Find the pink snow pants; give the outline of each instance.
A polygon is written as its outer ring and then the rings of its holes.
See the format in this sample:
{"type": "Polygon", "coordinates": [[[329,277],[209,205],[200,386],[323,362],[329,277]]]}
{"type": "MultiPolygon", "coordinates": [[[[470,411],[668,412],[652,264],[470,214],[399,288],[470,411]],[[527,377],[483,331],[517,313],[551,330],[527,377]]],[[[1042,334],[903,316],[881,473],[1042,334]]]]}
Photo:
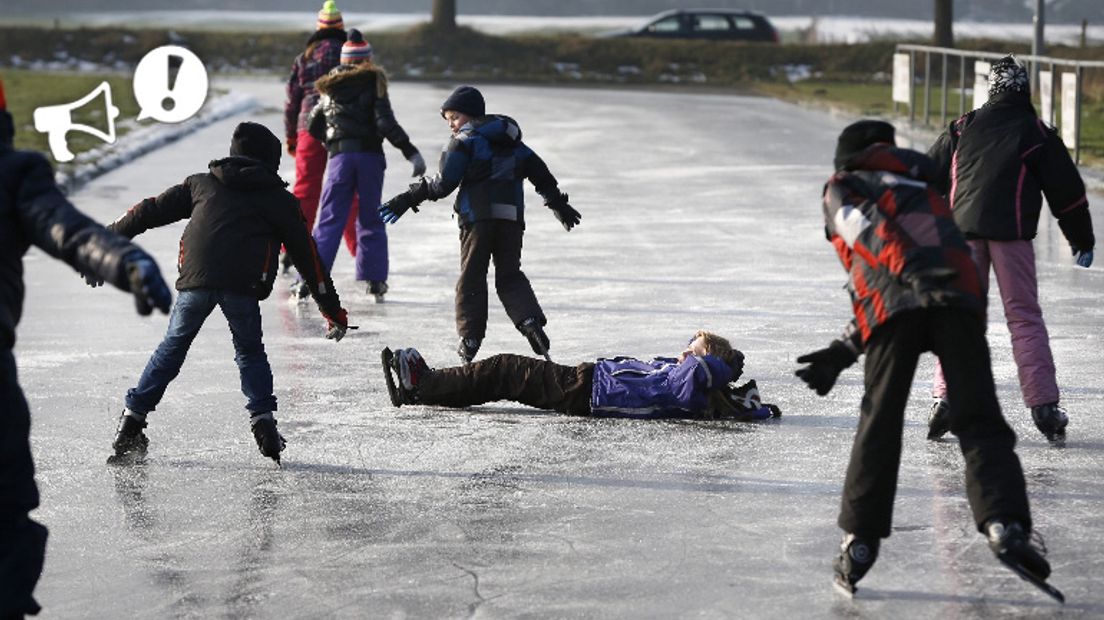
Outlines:
{"type": "MultiPolygon", "coordinates": [[[[298,131],[295,158],[296,179],[291,192],[300,200],[300,207],[309,231],[313,231],[321,196],[323,180],[327,164],[328,156],[325,146],[306,131],[298,131]]],[[[344,232],[344,240],[350,254],[355,257],[357,245],[356,225],[358,210],[358,197],[354,194],[352,206],[344,232]]]]}
{"type": "MultiPolygon", "coordinates": [[[[1013,356],[1017,366],[1020,385],[1025,405],[1029,407],[1058,402],[1059,392],[1056,380],[1056,372],[1047,331],[1038,300],[1037,282],[1033,244],[1031,240],[1001,241],[976,239],[968,241],[974,261],[978,266],[984,296],[988,292],[990,266],[995,274],[1011,338],[1013,356]]],[[[937,360],[933,386],[933,397],[946,398],[947,390],[941,368],[937,360]]]]}

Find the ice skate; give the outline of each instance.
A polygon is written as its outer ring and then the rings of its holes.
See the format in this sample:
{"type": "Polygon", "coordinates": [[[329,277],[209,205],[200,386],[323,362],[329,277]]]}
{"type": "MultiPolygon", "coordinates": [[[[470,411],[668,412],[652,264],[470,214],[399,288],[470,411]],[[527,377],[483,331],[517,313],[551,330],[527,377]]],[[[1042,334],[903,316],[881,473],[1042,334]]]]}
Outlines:
{"type": "Polygon", "coordinates": [[[834,585],[840,592],[849,597],[853,596],[857,589],[856,584],[866,574],[876,561],[880,543],[879,539],[870,539],[857,536],[853,534],[846,534],[841,541],[840,552],[833,563],[834,571],[834,585]]]}
{"type": "Polygon", "coordinates": [[[1068,417],[1066,411],[1055,402],[1032,407],[1031,412],[1034,423],[1041,433],[1051,442],[1057,445],[1065,444],[1065,429],[1068,424],[1068,417]]]}
{"type": "Polygon", "coordinates": [[[376,303],[384,303],[385,299],[385,295],[388,291],[389,288],[386,281],[369,281],[367,286],[366,293],[373,296],[376,303]]]}
{"type": "Polygon", "coordinates": [[[271,412],[253,414],[250,419],[251,429],[261,454],[274,460],[279,466],[281,462],[280,455],[287,443],[277,429],[277,423],[271,412]]]}
{"type": "Polygon", "coordinates": [[[481,339],[475,338],[469,338],[461,337],[457,351],[459,357],[463,365],[471,363],[478,351],[481,345],[481,339]]]}
{"type": "Polygon", "coordinates": [[[395,373],[397,373],[397,363],[394,357],[394,353],[388,348],[384,348],[381,353],[381,363],[390,399],[393,406],[400,407],[405,403],[404,395],[401,387],[401,383],[396,379],[395,373]]]}
{"type": "Polygon", "coordinates": [[[300,277],[296,277],[294,281],[289,286],[290,299],[293,303],[303,301],[309,297],[310,291],[306,282],[300,277]]]}
{"type": "Polygon", "coordinates": [[[527,338],[534,352],[542,356],[548,361],[552,361],[549,354],[550,345],[550,341],[543,329],[539,320],[535,317],[530,317],[517,326],[518,330],[527,338]]]}
{"type": "Polygon", "coordinates": [[[1045,547],[1037,547],[1018,522],[1013,521],[991,520],[984,526],[989,545],[999,561],[1018,575],[1056,600],[1064,604],[1065,600],[1064,595],[1054,587],[1046,582],[1052,569],[1045,557],[1045,547]]]}
{"type": "Polygon", "coordinates": [[[108,459],[108,463],[118,463],[144,455],[147,449],[149,441],[143,430],[147,425],[144,414],[139,414],[128,409],[124,409],[120,417],[115,438],[112,445],[115,454],[108,459]]]}
{"type": "Polygon", "coordinates": [[[927,440],[940,440],[950,429],[950,407],[948,402],[944,399],[939,399],[934,402],[929,415],[927,440]]]}

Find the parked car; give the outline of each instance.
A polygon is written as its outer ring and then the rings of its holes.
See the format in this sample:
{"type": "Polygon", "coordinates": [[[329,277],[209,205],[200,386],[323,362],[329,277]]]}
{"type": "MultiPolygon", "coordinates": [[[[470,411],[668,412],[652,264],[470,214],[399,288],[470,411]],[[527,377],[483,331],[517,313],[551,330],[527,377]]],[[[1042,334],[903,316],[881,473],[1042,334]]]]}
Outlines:
{"type": "Polygon", "coordinates": [[[779,37],[776,29],[764,15],[754,11],[719,9],[682,9],[663,12],[653,17],[643,26],[637,29],[615,34],[615,36],[710,40],[739,41],[779,43],[779,37]]]}

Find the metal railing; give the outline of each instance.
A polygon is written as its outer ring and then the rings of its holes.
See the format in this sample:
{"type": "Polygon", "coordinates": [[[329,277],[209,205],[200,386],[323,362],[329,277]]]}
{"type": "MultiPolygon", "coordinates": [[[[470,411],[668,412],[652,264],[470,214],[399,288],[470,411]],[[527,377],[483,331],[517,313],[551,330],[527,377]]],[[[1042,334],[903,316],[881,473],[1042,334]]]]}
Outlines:
{"type": "MultiPolygon", "coordinates": [[[[966,114],[966,91],[967,59],[980,60],[995,60],[1005,57],[1006,53],[973,51],[913,44],[898,44],[895,51],[909,54],[909,121],[916,122],[916,64],[919,53],[924,55],[923,94],[922,104],[924,124],[930,126],[932,77],[932,57],[936,55],[941,57],[940,85],[942,98],[940,113],[941,125],[946,125],[948,101],[948,58],[957,57],[959,62],[959,116],[966,114]]],[[[1032,92],[1036,91],[1037,77],[1040,69],[1047,68],[1053,77],[1056,67],[1072,68],[1077,77],[1074,110],[1076,121],[1076,137],[1073,148],[1075,162],[1080,163],[1082,117],[1082,85],[1084,70],[1089,69],[1104,69],[1104,61],[1075,60],[1033,55],[1016,55],[1017,59],[1025,63],[1032,78],[1032,92]]],[[[1050,90],[1050,101],[1055,101],[1057,79],[1051,79],[1050,90]]],[[[1051,106],[1050,117],[1043,120],[1054,125],[1054,106],[1051,106]]],[[[1069,121],[1063,118],[1064,123],[1069,121]]]]}

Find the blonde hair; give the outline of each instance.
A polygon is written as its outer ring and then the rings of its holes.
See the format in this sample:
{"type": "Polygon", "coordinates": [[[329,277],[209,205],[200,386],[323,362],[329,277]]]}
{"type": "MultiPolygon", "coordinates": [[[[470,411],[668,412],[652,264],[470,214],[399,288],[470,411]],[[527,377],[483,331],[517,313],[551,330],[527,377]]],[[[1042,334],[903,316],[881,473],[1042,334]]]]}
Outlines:
{"type": "Polygon", "coordinates": [[[733,367],[738,358],[743,356],[738,351],[734,349],[728,340],[714,333],[704,330],[699,330],[694,336],[693,340],[701,338],[707,353],[715,356],[721,359],[728,365],[733,367]]]}

